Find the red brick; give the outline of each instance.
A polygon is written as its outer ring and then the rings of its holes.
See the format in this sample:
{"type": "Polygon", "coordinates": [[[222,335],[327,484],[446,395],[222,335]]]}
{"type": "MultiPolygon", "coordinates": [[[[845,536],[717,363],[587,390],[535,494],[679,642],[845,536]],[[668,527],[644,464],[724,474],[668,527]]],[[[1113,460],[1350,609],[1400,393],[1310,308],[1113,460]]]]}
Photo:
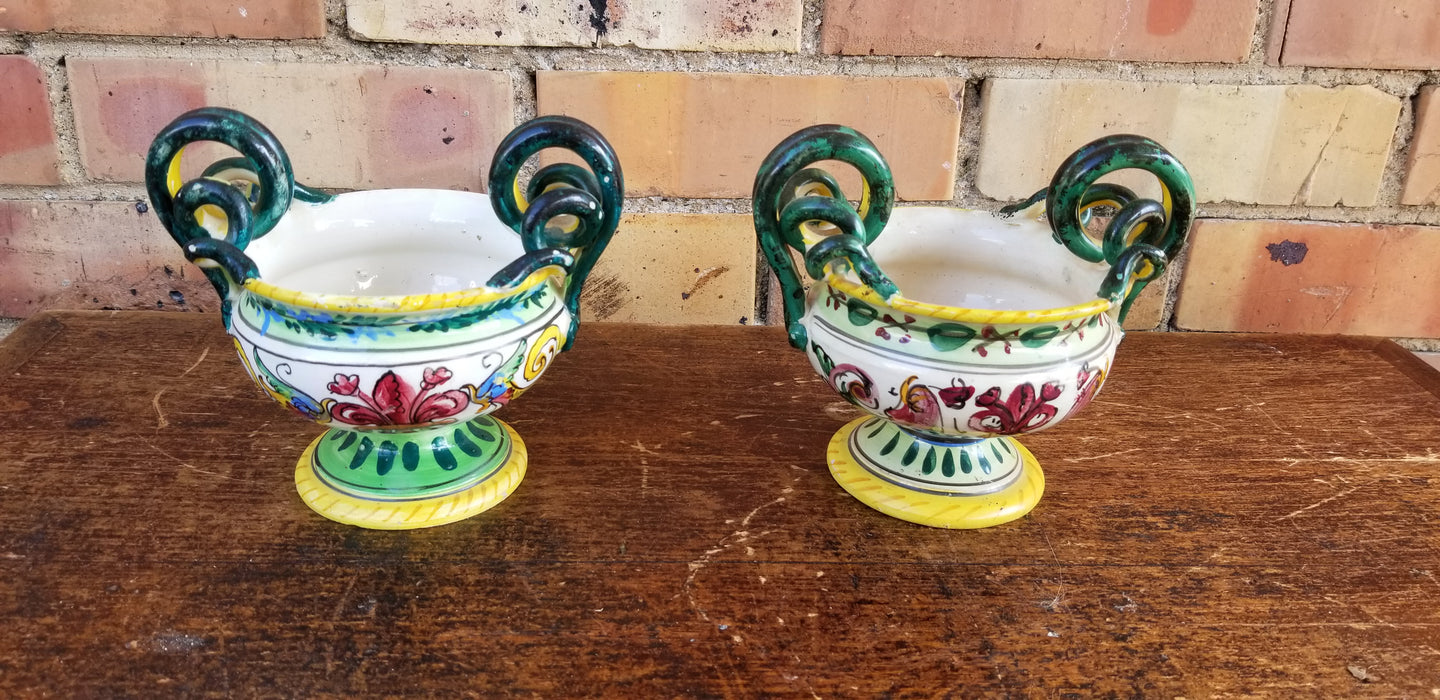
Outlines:
{"type": "MultiPolygon", "coordinates": [[[[141,181],[144,158],[155,132],[184,111],[205,104],[234,108],[252,115],[274,131],[289,153],[298,180],[313,186],[364,189],[382,187],[428,187],[482,190],[494,149],[513,125],[512,94],[509,77],[503,73],[442,68],[140,59],[71,59],[68,66],[83,162],[90,177],[111,181],[141,181]]],[[[186,161],[199,168],[212,162],[218,150],[186,152],[186,161]]]]}
{"type": "Polygon", "coordinates": [[[1401,200],[1402,205],[1427,205],[1440,204],[1440,87],[1431,85],[1422,89],[1417,103],[1415,132],[1411,142],[1401,200]]]}
{"type": "Polygon", "coordinates": [[[1344,334],[1402,337],[1440,337],[1440,227],[1276,221],[1203,220],[1193,233],[1177,302],[1175,323],[1186,330],[1344,334]]]}
{"type": "Polygon", "coordinates": [[[326,33],[323,0],[130,0],[124,2],[100,2],[93,0],[19,0],[7,3],[0,15],[0,31],[81,33],[92,34],[294,39],[323,37],[326,33]]]}
{"type": "Polygon", "coordinates": [[[1282,56],[1283,65],[1402,69],[1440,69],[1440,0],[1291,0],[1282,56]]]}
{"type": "Polygon", "coordinates": [[[20,200],[0,200],[0,299],[0,316],[23,317],[48,308],[88,308],[218,310],[218,298],[199,270],[188,263],[152,213],[140,214],[133,203],[20,200]]]}
{"type": "Polygon", "coordinates": [[[39,67],[27,58],[20,56],[0,56],[0,127],[0,184],[23,184],[46,185],[59,183],[55,132],[52,124],[46,80],[39,67]]]}
{"type": "MultiPolygon", "coordinates": [[[[796,130],[813,124],[838,123],[853,127],[871,138],[892,167],[899,197],[914,200],[947,200],[952,198],[962,85],[935,78],[883,78],[827,76],[773,76],[721,73],[543,72],[537,73],[538,111],[543,114],[566,114],[590,122],[612,142],[625,169],[627,192],[630,196],[749,197],[760,162],[773,147],[796,130]]],[[[841,178],[841,186],[859,180],[841,178]]]]}
{"type": "Polygon", "coordinates": [[[828,53],[848,54],[980,56],[987,57],[1110,59],[1180,62],[1240,62],[1247,56],[1258,11],[1259,0],[1097,0],[1081,4],[1066,0],[831,0],[825,3],[821,48],[828,53]]]}

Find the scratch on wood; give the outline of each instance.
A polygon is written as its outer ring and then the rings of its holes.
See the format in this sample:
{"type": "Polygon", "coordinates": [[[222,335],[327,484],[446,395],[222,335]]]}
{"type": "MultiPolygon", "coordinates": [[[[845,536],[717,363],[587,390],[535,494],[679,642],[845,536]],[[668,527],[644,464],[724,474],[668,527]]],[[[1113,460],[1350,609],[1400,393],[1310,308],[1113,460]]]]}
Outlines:
{"type": "MultiPolygon", "coordinates": [[[[707,550],[698,558],[688,564],[689,573],[683,583],[682,588],[690,607],[703,620],[709,623],[710,617],[704,608],[699,605],[694,593],[694,583],[700,571],[709,564],[714,556],[738,544],[745,544],[772,533],[771,529],[752,535],[747,529],[752,519],[762,510],[768,507],[784,503],[787,499],[784,495],[773,500],[762,504],[749,512],[741,521],[737,530],[719,540],[716,546],[707,550]]],[[[781,493],[789,493],[794,489],[788,488],[781,493]]]]}
{"type": "Polygon", "coordinates": [[[1289,431],[1284,430],[1272,416],[1263,408],[1265,402],[1260,402],[1258,403],[1251,403],[1251,407],[1257,409],[1272,425],[1276,430],[1286,435],[1290,434],[1289,431]]]}
{"type": "MultiPolygon", "coordinates": [[[[169,389],[166,387],[158,390],[152,398],[152,405],[157,416],[157,421],[156,430],[166,428],[169,424],[161,406],[160,401],[161,397],[169,389]]],[[[198,358],[176,378],[177,380],[184,377],[192,372],[208,357],[209,346],[203,348],[198,358]]]]}
{"type": "MultiPolygon", "coordinates": [[[[630,446],[642,453],[657,456],[661,455],[653,449],[647,448],[641,441],[637,440],[630,446]]],[[[663,445],[657,444],[654,448],[663,448],[663,445]]]]}
{"type": "Polygon", "coordinates": [[[190,366],[179,376],[183,377],[189,374],[201,364],[208,355],[209,347],[203,348],[200,355],[191,366],[190,366]]]}
{"type": "Polygon", "coordinates": [[[168,427],[168,421],[165,416],[161,407],[160,402],[161,397],[167,389],[162,387],[155,394],[152,399],[152,404],[157,416],[157,421],[156,430],[168,427]]]}
{"type": "Polygon", "coordinates": [[[1294,511],[1281,517],[1275,518],[1275,522],[1291,518],[1345,496],[1350,494],[1362,487],[1356,486],[1321,500],[1313,504],[1294,511]]]}
{"type": "Polygon", "coordinates": [[[1065,458],[1065,462],[1076,462],[1091,461],[1108,458],[1140,451],[1145,448],[1137,447],[1099,455],[1071,458],[1065,458]]]}
{"type": "Polygon", "coordinates": [[[142,441],[157,452],[171,459],[181,466],[196,472],[223,479],[239,481],[245,481],[242,479],[238,479],[234,477],[202,469],[190,464],[168,452],[162,449],[148,440],[141,438],[142,441]]]}

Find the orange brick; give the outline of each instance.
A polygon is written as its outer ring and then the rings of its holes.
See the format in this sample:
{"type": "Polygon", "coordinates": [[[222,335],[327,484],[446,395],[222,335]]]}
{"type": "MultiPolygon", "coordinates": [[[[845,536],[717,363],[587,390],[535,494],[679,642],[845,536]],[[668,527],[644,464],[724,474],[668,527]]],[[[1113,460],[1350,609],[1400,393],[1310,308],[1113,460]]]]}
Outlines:
{"type": "Polygon", "coordinates": [[[56,136],[52,123],[45,76],[33,62],[23,56],[0,56],[0,110],[0,184],[25,184],[46,185],[60,183],[57,163],[56,136]]]}
{"type": "Polygon", "coordinates": [[[1425,69],[1440,68],[1440,0],[1291,0],[1282,56],[1283,65],[1407,69],[1425,69]]]}
{"type": "Polygon", "coordinates": [[[1178,297],[1175,324],[1192,330],[1340,334],[1440,338],[1440,227],[1340,224],[1292,221],[1203,220],[1194,231],[1178,297]]]}
{"type": "Polygon", "coordinates": [[[96,2],[92,0],[19,0],[6,3],[0,17],[0,31],[100,34],[293,39],[323,37],[325,33],[323,0],[245,0],[241,2],[226,0],[129,0],[125,2],[96,2]]]}
{"type": "Polygon", "coordinates": [[[219,310],[216,294],[199,270],[187,262],[152,213],[139,213],[134,203],[19,200],[4,200],[0,202],[0,271],[0,316],[27,316],[45,308],[89,308],[219,310]]]}
{"type": "Polygon", "coordinates": [[[666,324],[734,324],[753,321],[755,301],[756,243],[752,217],[747,214],[650,213],[625,215],[614,238],[601,257],[582,294],[583,320],[666,324]]]}
{"type": "Polygon", "coordinates": [[[1367,86],[1322,87],[1311,85],[1227,85],[1089,80],[988,79],[983,88],[981,140],[977,178],[978,189],[992,197],[1008,200],[1021,199],[1047,184],[1065,157],[1092,139],[1115,133],[1136,133],[1153,138],[1175,154],[1190,170],[1199,200],[1287,205],[1372,206],[1376,202],[1401,106],[1399,98],[1367,86]]]}
{"type": "MultiPolygon", "coordinates": [[[[73,59],[68,62],[78,133],[86,171],[97,180],[136,181],[143,179],[143,160],[155,133],[180,113],[202,105],[228,106],[250,114],[275,132],[289,154],[298,179],[308,185],[340,188],[427,187],[481,190],[495,147],[513,125],[512,92],[508,76],[494,72],[437,68],[134,59],[73,59]]],[[[218,149],[185,157],[198,168],[211,163],[218,149]]]]}
{"type": "Polygon", "coordinates": [[[899,197],[912,200],[947,200],[952,198],[962,85],[935,78],[886,78],[814,76],[774,76],[710,73],[537,72],[538,111],[543,114],[566,114],[585,120],[601,130],[615,147],[624,167],[629,196],[749,197],[760,162],[773,147],[796,130],[813,124],[838,123],[853,127],[872,139],[892,167],[899,197]]]}
{"type": "Polygon", "coordinates": [[[828,53],[848,54],[981,56],[986,57],[1106,59],[1184,62],[1241,62],[1247,55],[1258,12],[1259,0],[1151,0],[1145,3],[1128,0],[1100,0],[1079,5],[1068,0],[910,0],[904,3],[887,0],[832,0],[825,3],[821,48],[828,53]]]}
{"type": "Polygon", "coordinates": [[[522,3],[499,3],[487,0],[347,0],[347,20],[352,31],[363,39],[431,43],[518,46],[561,46],[632,45],[647,49],[735,51],[798,51],[803,10],[801,0],[628,0],[597,5],[569,0],[527,0],[522,3]]]}
{"type": "Polygon", "coordinates": [[[1405,179],[1400,203],[1408,205],[1427,205],[1440,204],[1440,87],[1432,85],[1421,89],[1416,111],[1416,126],[1407,162],[1405,179]]]}

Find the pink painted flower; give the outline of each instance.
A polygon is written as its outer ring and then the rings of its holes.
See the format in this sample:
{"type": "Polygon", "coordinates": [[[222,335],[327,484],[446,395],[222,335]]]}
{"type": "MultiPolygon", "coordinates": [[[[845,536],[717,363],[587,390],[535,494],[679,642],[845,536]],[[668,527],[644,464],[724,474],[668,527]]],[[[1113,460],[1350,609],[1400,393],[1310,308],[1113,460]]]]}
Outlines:
{"type": "Polygon", "coordinates": [[[342,395],[350,396],[355,394],[359,387],[359,380],[358,375],[346,375],[337,373],[333,381],[327,387],[330,392],[342,395]]]}
{"type": "Polygon", "coordinates": [[[450,370],[444,367],[434,368],[424,368],[423,375],[422,388],[427,389],[433,388],[450,380],[453,376],[450,370]]]}

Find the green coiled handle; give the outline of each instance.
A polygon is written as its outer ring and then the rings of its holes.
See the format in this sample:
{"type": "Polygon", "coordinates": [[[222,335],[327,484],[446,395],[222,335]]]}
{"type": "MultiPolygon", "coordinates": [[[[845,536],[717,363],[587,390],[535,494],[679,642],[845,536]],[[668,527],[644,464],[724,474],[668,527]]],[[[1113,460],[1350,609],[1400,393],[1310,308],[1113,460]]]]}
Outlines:
{"type": "Polygon", "coordinates": [[[224,326],[230,327],[234,293],[249,279],[260,276],[257,267],[244,251],[251,240],[264,236],[277,224],[295,197],[307,201],[326,201],[331,195],[296,184],[288,156],[274,134],[258,121],[236,110],[207,106],[182,114],[157,134],[147,155],[145,177],[147,190],[154,213],[190,261],[201,267],[221,298],[224,326]],[[220,142],[240,152],[243,156],[223,159],[206,168],[200,177],[183,183],[180,174],[181,155],[188,145],[202,141],[220,142]],[[224,213],[226,229],[223,238],[214,238],[200,223],[202,208],[213,207],[224,213]]]}
{"type": "MultiPolygon", "coordinates": [[[[1048,187],[1028,200],[1031,204],[1043,196],[1046,202],[1046,215],[1056,239],[1077,256],[1089,262],[1105,262],[1112,265],[1097,294],[1121,305],[1118,318],[1123,322],[1131,306],[1146,285],[1163,274],[1164,269],[1181,251],[1194,220],[1194,187],[1188,171],[1169,151],[1148,137],[1124,134],[1104,137],[1083,146],[1063,162],[1048,187]],[[1160,181],[1162,201],[1140,198],[1123,186],[1096,182],[1109,173],[1124,169],[1140,169],[1151,173],[1160,181]],[[1093,209],[1104,205],[1116,209],[1098,244],[1085,233],[1093,209]]],[[[1009,206],[1001,213],[1017,210],[1009,206]]]]}
{"type": "Polygon", "coordinates": [[[489,174],[490,198],[501,221],[519,234],[527,254],[493,278],[491,284],[514,282],[509,278],[553,263],[568,269],[563,297],[573,319],[563,349],[571,348],[579,323],[579,302],[583,285],[618,226],[624,195],[623,174],[613,148],[597,130],[580,120],[562,116],[543,116],[531,120],[512,131],[499,146],[489,174]],[[526,161],[545,148],[563,148],[574,152],[589,166],[589,170],[567,163],[549,165],[536,172],[522,195],[517,179],[526,161]]]}
{"type": "Polygon", "coordinates": [[[871,141],[853,129],[837,125],[818,125],[798,131],[778,144],[766,157],[757,174],[753,190],[753,217],[759,243],[781,287],[787,332],[792,346],[804,349],[807,339],[803,324],[805,288],[789,252],[793,248],[804,257],[807,272],[813,280],[823,278],[827,264],[843,259],[863,282],[884,299],[894,295],[897,289],[869,255],[865,247],[881,233],[894,206],[894,186],[889,166],[871,141]],[[847,201],[833,175],[810,166],[824,160],[836,160],[853,166],[860,173],[864,187],[858,210],[847,201]],[[832,224],[839,232],[806,248],[801,226],[814,221],[832,224]]]}

